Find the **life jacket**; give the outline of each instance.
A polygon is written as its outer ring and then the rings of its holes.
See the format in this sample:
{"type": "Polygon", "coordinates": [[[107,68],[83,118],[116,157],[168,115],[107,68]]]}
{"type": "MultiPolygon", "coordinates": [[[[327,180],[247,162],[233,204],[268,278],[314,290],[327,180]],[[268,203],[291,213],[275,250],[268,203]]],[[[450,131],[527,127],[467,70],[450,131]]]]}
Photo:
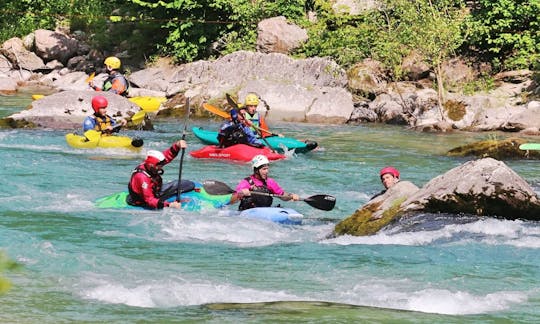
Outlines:
{"type": "MultiPolygon", "coordinates": [[[[272,205],[273,199],[271,196],[257,195],[251,195],[249,196],[245,196],[240,200],[239,210],[244,210],[256,207],[269,207],[272,205]]],[[[250,185],[250,191],[256,192],[271,193],[267,186],[266,181],[262,180],[264,186],[255,186],[253,179],[250,177],[246,177],[245,179],[250,185]]]]}
{"type": "Polygon", "coordinates": [[[112,126],[112,119],[111,117],[107,115],[103,116],[97,116],[95,113],[94,115],[95,125],[94,129],[101,132],[105,133],[107,132],[103,132],[110,126],[112,126]]]}
{"type": "Polygon", "coordinates": [[[249,144],[249,140],[247,136],[240,125],[232,123],[234,124],[227,124],[221,127],[217,137],[219,144],[222,148],[231,146],[237,144],[249,144]]]}
{"type": "Polygon", "coordinates": [[[252,124],[251,128],[257,135],[258,130],[256,129],[261,127],[260,122],[260,116],[259,112],[256,111],[253,115],[253,116],[246,112],[244,116],[246,120],[250,121],[252,124]],[[256,127],[253,127],[254,126],[256,127]]]}
{"type": "Polygon", "coordinates": [[[119,73],[116,73],[112,75],[109,75],[103,84],[102,91],[108,91],[112,88],[114,83],[116,82],[120,82],[123,86],[123,91],[119,93],[118,94],[125,97],[128,95],[130,86],[129,82],[123,75],[119,73]]]}
{"type": "Polygon", "coordinates": [[[136,206],[142,206],[146,204],[142,195],[135,192],[132,187],[132,183],[134,176],[138,173],[142,173],[146,176],[151,179],[152,185],[152,191],[155,197],[158,197],[161,190],[162,184],[162,177],[158,174],[152,176],[143,166],[139,165],[132,172],[131,178],[128,186],[129,194],[126,200],[128,204],[136,206]]]}

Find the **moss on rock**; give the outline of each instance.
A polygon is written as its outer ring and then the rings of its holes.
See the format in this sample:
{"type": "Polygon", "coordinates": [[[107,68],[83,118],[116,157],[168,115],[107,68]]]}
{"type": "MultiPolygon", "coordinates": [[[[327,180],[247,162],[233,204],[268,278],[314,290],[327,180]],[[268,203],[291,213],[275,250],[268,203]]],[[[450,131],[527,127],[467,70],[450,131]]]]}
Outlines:
{"type": "Polygon", "coordinates": [[[334,230],[334,235],[344,235],[346,234],[356,236],[363,236],[375,234],[377,232],[382,228],[390,223],[400,215],[400,206],[406,199],[402,198],[396,200],[392,203],[391,207],[385,210],[380,218],[373,218],[374,214],[381,208],[382,201],[377,203],[369,204],[358,210],[354,214],[337,224],[334,230]]]}
{"type": "Polygon", "coordinates": [[[520,138],[509,138],[502,140],[488,140],[477,142],[454,148],[447,152],[447,156],[473,156],[481,158],[489,157],[500,160],[509,159],[540,159],[540,151],[528,151],[520,150],[518,146],[528,142],[524,139],[520,138]]]}

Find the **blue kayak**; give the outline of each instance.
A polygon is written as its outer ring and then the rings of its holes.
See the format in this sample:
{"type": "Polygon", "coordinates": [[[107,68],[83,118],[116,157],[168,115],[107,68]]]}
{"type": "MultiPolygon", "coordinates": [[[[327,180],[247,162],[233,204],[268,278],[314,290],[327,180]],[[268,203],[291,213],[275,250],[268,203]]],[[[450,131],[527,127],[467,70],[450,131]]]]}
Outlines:
{"type": "MultiPolygon", "coordinates": [[[[285,147],[287,151],[293,150],[297,153],[305,153],[310,151],[314,149],[318,146],[317,142],[308,140],[302,141],[293,138],[285,137],[274,136],[270,136],[265,138],[262,142],[266,145],[270,145],[270,148],[276,151],[283,153],[285,147]]],[[[218,132],[214,131],[207,130],[200,127],[193,127],[192,131],[195,136],[204,143],[212,145],[218,145],[219,143],[217,138],[218,132]]]]}
{"type": "Polygon", "coordinates": [[[302,221],[303,215],[299,213],[293,209],[289,208],[273,207],[258,207],[249,209],[240,212],[239,216],[244,217],[257,219],[266,220],[281,224],[292,225],[299,225],[302,221]]]}

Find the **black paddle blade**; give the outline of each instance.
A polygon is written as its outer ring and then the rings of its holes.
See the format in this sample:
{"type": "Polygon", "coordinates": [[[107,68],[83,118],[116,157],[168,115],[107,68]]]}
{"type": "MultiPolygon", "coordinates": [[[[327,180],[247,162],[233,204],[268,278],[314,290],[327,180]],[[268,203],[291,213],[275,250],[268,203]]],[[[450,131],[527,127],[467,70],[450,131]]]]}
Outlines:
{"type": "Polygon", "coordinates": [[[228,104],[232,106],[233,108],[238,109],[238,104],[234,98],[232,98],[232,96],[228,93],[226,93],[226,97],[228,104]]]}
{"type": "Polygon", "coordinates": [[[335,197],[330,195],[320,194],[321,195],[316,195],[308,197],[309,198],[301,199],[311,206],[318,209],[322,210],[329,211],[333,209],[336,203],[336,199],[335,197]]]}
{"type": "Polygon", "coordinates": [[[224,195],[234,193],[235,191],[226,184],[222,182],[214,180],[206,180],[204,181],[203,182],[203,187],[206,192],[211,195],[224,195]]]}

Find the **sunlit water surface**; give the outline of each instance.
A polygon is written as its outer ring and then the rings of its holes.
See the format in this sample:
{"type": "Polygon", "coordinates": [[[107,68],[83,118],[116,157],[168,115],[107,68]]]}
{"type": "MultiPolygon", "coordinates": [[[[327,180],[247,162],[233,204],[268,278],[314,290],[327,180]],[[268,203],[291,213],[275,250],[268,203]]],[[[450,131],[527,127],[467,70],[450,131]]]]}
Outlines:
{"type": "MultiPolygon", "coordinates": [[[[421,134],[398,127],[365,125],[324,126],[304,124],[274,123],[274,130],[292,137],[312,139],[320,143],[319,151],[301,155],[289,154],[288,159],[271,164],[271,174],[287,190],[306,196],[321,193],[337,196],[337,208],[328,212],[315,209],[303,202],[281,202],[282,206],[293,208],[305,215],[302,225],[286,226],[268,222],[229,216],[224,212],[209,210],[195,213],[168,209],[161,211],[101,210],[92,205],[96,198],[126,189],[131,170],[141,161],[147,149],[164,149],[180,137],[184,120],[170,120],[156,123],[154,132],[129,131],[124,134],[144,137],[145,149],[139,153],[115,150],[79,150],[68,147],[64,139],[65,131],[25,129],[1,129],[0,247],[9,257],[24,265],[20,271],[4,273],[12,282],[13,288],[0,298],[0,322],[194,322],[351,322],[355,321],[462,322],[539,322],[540,316],[540,223],[440,214],[419,215],[386,229],[374,236],[328,238],[336,223],[350,215],[381,188],[377,173],[381,167],[390,164],[401,170],[402,178],[421,186],[434,177],[468,160],[445,157],[444,153],[453,147],[502,134],[421,134]]],[[[250,165],[198,160],[186,154],[181,178],[195,180],[216,179],[233,186],[250,172],[250,165]]],[[[536,161],[504,161],[540,192],[540,164],[536,161]]],[[[23,109],[29,102],[29,96],[0,97],[0,118],[23,109]]],[[[178,178],[179,164],[176,160],[166,167],[165,181],[178,178]]],[[[189,125],[217,129],[219,121],[191,120],[189,125]]],[[[188,151],[203,147],[190,132],[188,151]]]]}

